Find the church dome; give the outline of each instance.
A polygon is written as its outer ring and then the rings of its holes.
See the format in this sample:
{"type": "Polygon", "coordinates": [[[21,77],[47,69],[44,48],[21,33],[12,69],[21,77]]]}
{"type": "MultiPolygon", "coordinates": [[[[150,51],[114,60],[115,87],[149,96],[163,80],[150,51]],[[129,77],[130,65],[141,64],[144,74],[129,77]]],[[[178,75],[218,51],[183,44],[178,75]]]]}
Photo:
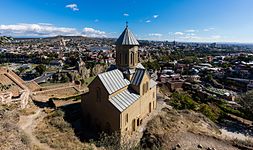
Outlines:
{"type": "Polygon", "coordinates": [[[129,45],[138,46],[139,44],[139,43],[132,32],[128,29],[128,27],[127,25],[125,29],[117,40],[116,43],[116,45],[129,45]]]}

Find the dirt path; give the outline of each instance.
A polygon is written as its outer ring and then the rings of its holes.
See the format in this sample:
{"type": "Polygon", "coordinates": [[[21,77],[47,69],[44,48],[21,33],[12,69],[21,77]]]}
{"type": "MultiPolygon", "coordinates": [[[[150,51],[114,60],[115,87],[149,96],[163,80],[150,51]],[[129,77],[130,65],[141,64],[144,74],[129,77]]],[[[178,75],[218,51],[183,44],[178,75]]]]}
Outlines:
{"type": "Polygon", "coordinates": [[[179,143],[183,149],[198,149],[198,145],[202,145],[200,146],[204,148],[202,149],[208,149],[225,150],[237,150],[239,149],[233,146],[228,142],[227,142],[224,140],[219,139],[212,137],[207,136],[199,134],[194,134],[190,132],[185,132],[180,135],[177,135],[179,143]]]}
{"type": "Polygon", "coordinates": [[[40,121],[44,118],[45,114],[43,114],[42,109],[38,109],[35,114],[34,114],[27,116],[21,116],[18,124],[20,127],[25,133],[29,138],[31,140],[31,144],[39,148],[39,149],[46,150],[53,150],[47,144],[41,143],[40,142],[36,137],[37,136],[33,135],[33,130],[40,121]]]}

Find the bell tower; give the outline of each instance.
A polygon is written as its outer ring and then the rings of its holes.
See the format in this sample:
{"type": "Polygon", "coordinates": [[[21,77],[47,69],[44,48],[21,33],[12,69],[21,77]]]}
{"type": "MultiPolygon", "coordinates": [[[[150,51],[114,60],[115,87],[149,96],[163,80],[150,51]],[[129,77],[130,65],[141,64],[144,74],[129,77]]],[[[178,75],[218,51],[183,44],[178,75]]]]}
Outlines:
{"type": "Polygon", "coordinates": [[[123,70],[128,69],[133,69],[138,63],[138,48],[139,44],[132,32],[130,31],[128,27],[128,23],[126,23],[126,26],[124,30],[116,42],[116,64],[118,68],[123,70]]]}

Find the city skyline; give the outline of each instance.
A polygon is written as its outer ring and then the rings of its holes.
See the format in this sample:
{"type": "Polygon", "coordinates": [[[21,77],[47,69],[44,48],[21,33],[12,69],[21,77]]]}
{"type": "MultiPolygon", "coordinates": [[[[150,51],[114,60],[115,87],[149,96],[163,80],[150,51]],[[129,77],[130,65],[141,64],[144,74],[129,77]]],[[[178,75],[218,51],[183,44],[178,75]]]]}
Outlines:
{"type": "Polygon", "coordinates": [[[1,1],[0,18],[0,31],[1,35],[17,37],[47,37],[61,35],[79,35],[91,37],[108,37],[117,38],[122,30],[125,26],[125,22],[128,21],[130,29],[134,32],[138,40],[166,40],[171,41],[173,40],[185,42],[226,42],[253,43],[253,32],[252,28],[253,24],[253,11],[250,7],[253,5],[253,1],[249,0],[239,1],[241,0],[225,0],[221,1],[215,0],[163,0],[159,1],[129,0],[115,1],[111,0],[107,1],[98,0],[94,1],[89,0],[85,1],[77,0],[65,0],[61,1],[57,0],[40,0],[36,1],[28,0],[21,1],[15,0],[1,1]]]}

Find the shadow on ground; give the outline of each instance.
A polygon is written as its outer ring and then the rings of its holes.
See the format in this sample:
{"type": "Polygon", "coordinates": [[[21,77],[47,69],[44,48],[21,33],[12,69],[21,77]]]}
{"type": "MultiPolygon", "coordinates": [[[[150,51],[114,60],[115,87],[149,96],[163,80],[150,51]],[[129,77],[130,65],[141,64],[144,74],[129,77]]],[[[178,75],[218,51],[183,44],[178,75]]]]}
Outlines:
{"type": "Polygon", "coordinates": [[[44,102],[40,101],[33,100],[33,102],[37,107],[42,108],[55,108],[55,106],[53,102],[51,101],[44,102]]]}
{"type": "Polygon", "coordinates": [[[74,103],[76,104],[72,104],[60,107],[61,110],[65,113],[64,118],[64,120],[71,124],[73,129],[74,129],[75,134],[82,142],[86,141],[87,142],[91,140],[98,140],[101,132],[99,132],[96,130],[91,126],[90,126],[88,122],[83,119],[81,105],[80,103],[74,103]]]}
{"type": "Polygon", "coordinates": [[[221,120],[219,123],[219,125],[220,127],[225,129],[230,132],[241,133],[245,135],[248,135],[253,136],[253,126],[249,126],[241,123],[235,120],[230,118],[228,118],[221,120]]]}

